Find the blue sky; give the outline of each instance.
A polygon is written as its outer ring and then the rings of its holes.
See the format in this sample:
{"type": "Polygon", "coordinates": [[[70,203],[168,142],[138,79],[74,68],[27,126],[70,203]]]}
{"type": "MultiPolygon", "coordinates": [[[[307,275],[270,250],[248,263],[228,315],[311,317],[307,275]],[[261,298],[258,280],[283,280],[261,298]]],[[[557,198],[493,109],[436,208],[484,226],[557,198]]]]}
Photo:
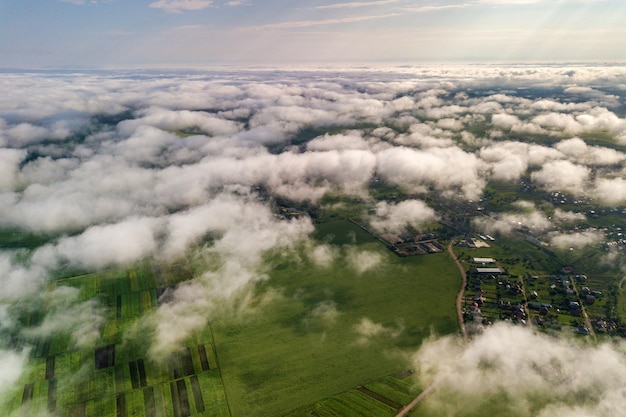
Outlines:
{"type": "Polygon", "coordinates": [[[493,62],[624,61],[626,47],[626,2],[622,0],[368,0],[346,1],[312,0],[3,0],[0,4],[0,67],[44,68],[49,67],[184,67],[223,64],[253,64],[389,62],[400,63],[445,62],[493,62]]]}

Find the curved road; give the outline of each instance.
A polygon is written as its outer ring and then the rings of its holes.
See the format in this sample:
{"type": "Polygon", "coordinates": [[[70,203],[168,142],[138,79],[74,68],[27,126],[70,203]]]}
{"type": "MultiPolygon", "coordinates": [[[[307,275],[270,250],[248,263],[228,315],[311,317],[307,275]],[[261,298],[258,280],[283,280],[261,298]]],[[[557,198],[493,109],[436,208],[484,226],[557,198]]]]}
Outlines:
{"type": "Polygon", "coordinates": [[[454,237],[450,242],[448,246],[448,251],[450,255],[456,264],[458,268],[462,278],[462,284],[456,299],[456,307],[458,320],[460,329],[464,340],[467,341],[467,333],[466,328],[464,323],[462,306],[464,293],[466,286],[467,282],[467,278],[466,273],[464,268],[460,262],[457,258],[453,251],[453,246],[458,238],[459,237],[454,237]]]}
{"type": "MultiPolygon", "coordinates": [[[[463,315],[462,306],[464,293],[467,282],[467,278],[465,270],[453,251],[453,247],[459,237],[455,237],[450,242],[448,246],[448,251],[458,268],[462,278],[462,284],[456,299],[456,308],[459,325],[464,341],[467,341],[467,333],[464,322],[463,315]]],[[[436,380],[428,386],[414,399],[406,406],[400,410],[398,414],[394,417],[404,417],[422,400],[435,388],[439,381],[436,380]]]]}

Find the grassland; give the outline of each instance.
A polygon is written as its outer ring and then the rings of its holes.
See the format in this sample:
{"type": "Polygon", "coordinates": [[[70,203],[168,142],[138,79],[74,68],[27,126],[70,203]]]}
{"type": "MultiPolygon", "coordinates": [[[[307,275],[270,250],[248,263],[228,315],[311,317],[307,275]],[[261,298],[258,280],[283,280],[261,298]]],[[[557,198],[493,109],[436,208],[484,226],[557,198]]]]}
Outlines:
{"type": "MultiPolygon", "coordinates": [[[[446,253],[407,257],[396,256],[366,230],[345,218],[358,218],[368,211],[363,200],[327,195],[318,214],[313,240],[325,246],[332,259],[326,264],[316,263],[311,244],[266,254],[263,270],[268,279],[256,284],[251,312],[235,319],[222,314],[211,318],[211,325],[188,339],[185,348],[161,364],[148,361],[145,340],[136,322],[159,307],[159,296],[168,288],[193,277],[196,271],[212,267],[199,260],[162,264],[148,259],[127,269],[92,272],[63,270],[47,291],[68,287],[78,289],[78,302],[96,301],[105,313],[97,346],[82,349],[71,345],[69,334],[61,332],[49,338],[18,338],[10,342],[16,346],[32,345],[30,366],[6,408],[12,410],[22,407],[24,416],[44,408],[65,417],[112,416],[180,417],[195,416],[392,416],[419,392],[411,377],[401,376],[408,366],[407,357],[428,335],[458,333],[454,300],[460,284],[459,271],[446,253]],[[123,335],[137,334],[132,340],[123,335]]],[[[526,293],[537,291],[541,302],[557,304],[548,276],[558,273],[564,265],[574,265],[589,276],[588,286],[605,294],[586,309],[591,316],[599,317],[607,313],[626,316],[624,299],[617,286],[619,269],[602,261],[607,253],[602,247],[590,247],[583,251],[557,253],[517,236],[497,239],[489,248],[454,247],[459,260],[467,263],[471,257],[494,257],[510,274],[507,280],[526,285],[526,293]],[[537,281],[527,281],[529,275],[540,276],[537,281]]],[[[515,208],[512,203],[526,194],[518,188],[495,183],[488,188],[496,208],[515,208]]],[[[32,236],[9,230],[0,235],[7,249],[27,249],[42,243],[32,236]]],[[[502,296],[498,280],[483,280],[482,289],[488,299],[523,303],[524,296],[502,296]]],[[[401,191],[383,184],[373,184],[381,199],[405,198],[401,191]]],[[[26,308],[21,319],[26,327],[42,321],[43,310],[26,308]]],[[[554,328],[571,326],[573,316],[555,313],[554,328]]],[[[482,307],[486,318],[503,319],[500,306],[482,307]]],[[[594,220],[598,224],[620,222],[612,213],[594,220]]],[[[549,211],[550,204],[535,197],[536,206],[549,211]]],[[[415,417],[426,411],[417,407],[415,417]]]]}
{"type": "MultiPolygon", "coordinates": [[[[151,362],[146,355],[147,339],[142,337],[137,320],[158,308],[160,296],[165,289],[193,277],[193,268],[201,267],[186,260],[173,264],[162,264],[147,260],[128,268],[59,278],[49,285],[48,293],[67,287],[77,289],[77,303],[96,301],[104,315],[98,345],[80,348],[72,344],[69,332],[58,332],[47,338],[18,336],[13,342],[15,346],[33,345],[29,366],[6,408],[30,415],[38,410],[48,410],[64,417],[103,417],[270,416],[293,415],[365,415],[362,410],[370,410],[372,416],[392,415],[417,392],[410,379],[393,377],[407,368],[406,353],[414,350],[432,332],[444,334],[458,332],[453,299],[460,283],[458,272],[446,253],[404,258],[396,256],[364,229],[346,220],[317,224],[314,239],[326,245],[334,255],[333,263],[321,266],[313,262],[309,246],[286,252],[268,253],[266,259],[267,279],[255,288],[259,301],[273,295],[272,302],[260,305],[242,321],[216,315],[211,325],[189,339],[184,349],[162,363],[151,362]],[[353,261],[361,256],[360,260],[374,260],[367,269],[353,261]],[[137,334],[136,338],[128,340],[127,334],[137,334]]],[[[23,322],[28,326],[42,321],[43,312],[33,308],[24,312],[23,322]]]]}
{"type": "Polygon", "coordinates": [[[337,245],[337,250],[348,250],[341,244],[350,243],[360,251],[368,251],[381,259],[380,264],[361,274],[356,273],[344,254],[329,267],[319,267],[306,260],[306,255],[285,258],[277,255],[269,261],[275,263],[269,279],[259,291],[275,289],[282,295],[251,320],[235,327],[226,322],[214,322],[215,339],[226,389],[233,415],[283,415],[291,410],[384,377],[407,366],[403,353],[414,349],[433,331],[441,334],[459,331],[455,317],[454,296],[460,283],[458,272],[446,254],[398,258],[356,225],[344,221],[318,227],[318,238],[327,239],[337,245]],[[389,329],[367,338],[357,332],[364,318],[389,329]]]}

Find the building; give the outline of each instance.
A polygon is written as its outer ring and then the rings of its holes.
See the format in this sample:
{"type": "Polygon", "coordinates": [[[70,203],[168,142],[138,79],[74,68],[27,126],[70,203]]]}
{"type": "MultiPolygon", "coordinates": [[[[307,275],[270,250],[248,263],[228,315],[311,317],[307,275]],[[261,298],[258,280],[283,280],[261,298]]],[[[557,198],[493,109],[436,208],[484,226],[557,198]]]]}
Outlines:
{"type": "Polygon", "coordinates": [[[496,260],[492,258],[472,258],[472,263],[479,264],[485,264],[496,263],[496,260]]]}
{"type": "Polygon", "coordinates": [[[492,268],[484,268],[478,267],[476,268],[471,268],[469,272],[472,274],[485,275],[502,275],[503,273],[502,269],[498,267],[492,268]]]}

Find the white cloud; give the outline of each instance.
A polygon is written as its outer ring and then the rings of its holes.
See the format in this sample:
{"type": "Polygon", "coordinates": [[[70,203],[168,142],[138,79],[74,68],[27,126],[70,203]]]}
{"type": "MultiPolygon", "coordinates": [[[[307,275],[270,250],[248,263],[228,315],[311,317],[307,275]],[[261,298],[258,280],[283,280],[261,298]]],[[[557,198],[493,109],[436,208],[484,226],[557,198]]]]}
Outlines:
{"type": "Polygon", "coordinates": [[[504,5],[530,4],[545,2],[545,0],[477,0],[477,3],[483,4],[504,5]]]}
{"type": "Polygon", "coordinates": [[[240,131],[241,127],[238,123],[222,119],[205,112],[184,110],[173,111],[165,109],[153,108],[145,110],[145,116],[131,120],[124,121],[119,124],[118,128],[123,135],[129,135],[138,128],[147,125],[157,127],[164,130],[176,131],[193,128],[198,128],[204,133],[212,136],[223,135],[231,135],[240,131]]]}
{"type": "Polygon", "coordinates": [[[278,23],[267,24],[253,27],[253,29],[258,30],[278,29],[301,28],[316,26],[334,25],[382,19],[393,17],[400,15],[399,13],[387,13],[387,14],[364,16],[353,16],[340,18],[316,20],[312,20],[290,21],[278,23]]]}
{"type": "Polygon", "coordinates": [[[437,121],[435,126],[425,123],[412,123],[408,128],[408,133],[396,136],[392,139],[393,143],[410,146],[416,146],[421,148],[442,147],[449,147],[455,144],[452,139],[453,133],[446,129],[456,131],[462,128],[462,122],[456,119],[448,118],[437,121]]]}
{"type": "Polygon", "coordinates": [[[105,321],[105,312],[103,307],[99,305],[96,299],[79,302],[80,290],[72,287],[58,286],[46,296],[47,308],[47,313],[42,322],[35,326],[23,329],[23,334],[29,337],[38,337],[43,338],[61,334],[70,335],[72,339],[72,348],[84,349],[93,347],[100,339],[100,333],[105,321]]]}
{"type": "Polygon", "coordinates": [[[531,177],[532,181],[542,185],[547,189],[553,191],[569,192],[578,195],[583,195],[591,172],[591,170],[584,166],[578,165],[568,161],[554,161],[546,163],[539,171],[532,172],[531,177]]]}
{"type": "Polygon", "coordinates": [[[315,319],[323,321],[326,324],[334,324],[337,320],[341,314],[337,308],[337,304],[332,301],[322,301],[315,306],[308,317],[308,319],[315,319]]]}
{"type": "Polygon", "coordinates": [[[182,284],[169,294],[169,301],[161,305],[153,315],[145,317],[142,324],[153,337],[148,354],[154,359],[160,360],[181,347],[184,341],[192,332],[202,329],[213,314],[223,313],[233,307],[238,297],[243,297],[255,282],[265,279],[265,275],[260,272],[263,253],[275,248],[288,249],[304,241],[314,229],[308,218],[289,221],[278,220],[268,207],[252,200],[240,199],[238,206],[234,197],[223,196],[219,201],[189,213],[184,213],[172,220],[170,232],[174,243],[165,246],[179,251],[203,231],[215,230],[219,233],[213,244],[203,249],[202,254],[221,260],[218,269],[204,272],[191,281],[182,284]],[[199,230],[193,230],[192,224],[196,219],[201,221],[199,230]]]}
{"type": "Polygon", "coordinates": [[[423,13],[434,12],[444,10],[454,9],[465,8],[470,6],[470,4],[453,4],[451,5],[428,6],[408,7],[404,7],[403,10],[414,13],[423,13]]]}
{"type": "Polygon", "coordinates": [[[604,105],[608,105],[612,107],[616,107],[619,106],[619,97],[614,95],[610,95],[598,90],[591,87],[583,86],[573,86],[564,89],[564,92],[570,94],[574,95],[581,96],[591,99],[595,99],[601,101],[604,105]]]}
{"type": "Polygon", "coordinates": [[[517,125],[521,123],[520,119],[517,116],[505,113],[499,113],[493,115],[491,120],[493,125],[502,128],[511,130],[510,129],[517,125]]]}
{"type": "Polygon", "coordinates": [[[434,148],[422,151],[401,147],[394,147],[377,153],[378,165],[378,172],[389,181],[400,185],[410,190],[415,189],[422,190],[428,186],[432,186],[450,196],[455,196],[460,193],[462,197],[469,199],[477,198],[482,192],[485,181],[481,174],[483,167],[482,163],[475,155],[467,153],[456,147],[440,148],[434,148]]]}
{"type": "Polygon", "coordinates": [[[452,118],[444,118],[437,120],[437,126],[443,129],[446,129],[454,131],[458,131],[462,129],[463,128],[463,124],[460,120],[452,118]]]}
{"type": "Polygon", "coordinates": [[[327,151],[331,150],[354,149],[364,150],[369,149],[368,142],[363,137],[361,132],[357,131],[351,131],[344,134],[334,135],[325,134],[324,136],[318,137],[313,139],[306,144],[307,150],[314,151],[327,151]]]}
{"type": "Polygon", "coordinates": [[[158,8],[163,9],[169,12],[179,13],[183,10],[200,10],[212,6],[213,2],[212,0],[159,0],[150,4],[150,8],[158,8]]]}
{"type": "Polygon", "coordinates": [[[579,134],[582,130],[582,126],[573,115],[553,112],[534,117],[531,121],[539,126],[550,129],[555,129],[560,132],[563,132],[567,134],[579,134]]]}
{"type": "Polygon", "coordinates": [[[91,226],[78,236],[63,238],[53,247],[45,247],[40,250],[52,250],[58,256],[68,261],[72,264],[89,269],[99,269],[109,266],[127,265],[155,252],[158,245],[156,235],[160,222],[156,219],[130,217],[119,223],[108,225],[91,226]]]}
{"type": "Polygon", "coordinates": [[[77,160],[67,159],[52,160],[41,158],[24,167],[20,180],[24,189],[18,194],[5,195],[5,202],[0,208],[0,222],[17,226],[34,231],[42,232],[76,231],[95,223],[110,222],[121,219],[139,211],[152,215],[161,212],[154,204],[155,197],[151,190],[155,182],[154,171],[130,166],[125,162],[116,158],[96,156],[81,165],[77,160]]]}
{"type": "Polygon", "coordinates": [[[356,8],[372,6],[376,6],[388,4],[393,3],[397,3],[401,0],[373,0],[371,1],[352,2],[342,3],[337,3],[326,5],[320,6],[316,6],[315,9],[330,9],[351,8],[356,8]]]}
{"type": "Polygon", "coordinates": [[[0,349],[0,400],[5,398],[6,395],[14,393],[15,386],[22,374],[27,368],[29,353],[27,350],[20,352],[18,352],[0,349]]]}
{"type": "Polygon", "coordinates": [[[550,245],[561,249],[566,249],[571,248],[580,249],[588,245],[599,243],[604,239],[604,235],[602,232],[594,230],[587,230],[587,231],[568,233],[555,232],[550,234],[549,239],[550,245]]]}
{"type": "Polygon", "coordinates": [[[339,256],[338,250],[332,246],[328,245],[316,245],[315,248],[307,252],[309,256],[317,266],[326,267],[330,267],[333,263],[339,256]]]}
{"type": "Polygon", "coordinates": [[[610,179],[606,178],[598,178],[595,182],[592,193],[598,199],[605,203],[612,204],[620,204],[626,202],[626,180],[623,178],[614,178],[610,179]]]}
{"type": "Polygon", "coordinates": [[[551,132],[534,123],[522,122],[511,127],[511,132],[516,134],[533,135],[540,135],[544,134],[546,135],[555,134],[561,132],[551,132]]]}
{"type": "Polygon", "coordinates": [[[617,164],[626,160],[626,154],[613,149],[595,146],[589,146],[580,138],[567,139],[556,144],[555,148],[564,154],[569,159],[580,164],[593,165],[610,165],[617,164]]]}
{"type": "Polygon", "coordinates": [[[562,210],[557,208],[554,213],[553,218],[556,222],[567,223],[581,222],[585,221],[586,217],[583,213],[578,213],[567,211],[562,210]]]}
{"type": "Polygon", "coordinates": [[[562,153],[555,149],[550,147],[539,145],[531,144],[528,149],[529,163],[531,166],[540,167],[549,162],[555,160],[563,159],[564,157],[562,153]]]}
{"type": "Polygon", "coordinates": [[[358,336],[357,343],[360,344],[365,344],[377,337],[386,337],[397,338],[402,333],[404,329],[402,325],[397,325],[395,328],[391,327],[387,327],[368,318],[364,317],[354,328],[354,329],[358,336]]]}
{"type": "Polygon", "coordinates": [[[482,217],[478,217],[474,219],[475,226],[489,234],[494,234],[498,233],[505,234],[509,234],[518,229],[527,228],[534,232],[542,232],[550,228],[552,225],[550,221],[542,212],[537,209],[533,203],[521,200],[514,204],[519,208],[519,212],[512,213],[510,212],[494,215],[488,218],[482,217]]]}
{"type": "Polygon", "coordinates": [[[623,388],[626,383],[626,361],[624,357],[625,348],[623,341],[609,342],[598,345],[584,345],[576,343],[569,338],[556,338],[522,327],[498,323],[485,329],[484,334],[475,338],[468,346],[455,337],[434,338],[424,343],[412,360],[420,386],[426,386],[436,380],[436,387],[420,405],[427,415],[465,416],[478,415],[487,408],[497,409],[499,414],[518,417],[534,415],[544,417],[596,416],[605,415],[623,416],[623,406],[626,396],[623,388]]]}
{"type": "MultiPolygon", "coordinates": [[[[0,284],[3,290],[0,296],[0,305],[5,302],[13,304],[18,303],[20,300],[27,299],[37,294],[48,278],[47,270],[36,262],[31,265],[24,265],[16,261],[16,254],[4,251],[0,253],[0,284]]],[[[6,324],[4,320],[0,327],[6,324]]]]}
{"type": "Polygon", "coordinates": [[[34,126],[28,123],[21,123],[12,127],[6,131],[6,134],[9,139],[11,144],[15,146],[22,146],[40,141],[48,136],[48,130],[39,126],[34,126]]]}
{"type": "Polygon", "coordinates": [[[527,170],[529,165],[528,146],[527,144],[516,142],[503,142],[493,144],[487,147],[481,148],[479,152],[481,159],[488,163],[491,169],[493,178],[506,181],[517,181],[527,170]]]}
{"type": "Polygon", "coordinates": [[[348,264],[359,274],[363,274],[375,268],[380,265],[383,260],[383,258],[380,253],[368,250],[360,250],[354,247],[350,247],[346,255],[348,259],[348,264]]]}
{"type": "MultiPolygon", "coordinates": [[[[219,313],[236,319],[255,299],[254,284],[265,279],[262,256],[275,249],[307,248],[306,259],[326,269],[343,261],[365,278],[382,270],[384,252],[313,244],[308,238],[314,227],[309,219],[279,220],[265,199],[279,196],[316,205],[326,192],[348,193],[367,199],[367,187],[374,174],[409,191],[470,199],[481,198],[485,183],[492,179],[515,181],[531,173],[533,182],[548,189],[579,192],[615,205],[626,202],[623,153],[572,138],[573,132],[601,131],[618,139],[626,134],[625,120],[608,110],[612,99],[595,93],[623,78],[623,69],[596,67],[419,67],[401,68],[355,69],[325,69],[312,76],[305,70],[220,72],[159,76],[118,73],[113,77],[89,74],[66,76],[10,74],[0,78],[0,224],[44,235],[50,242],[30,253],[0,253],[0,328],[9,329],[19,322],[7,305],[32,301],[44,287],[54,269],[70,265],[91,269],[122,265],[150,256],[165,260],[189,254],[212,260],[211,267],[197,269],[195,277],[169,293],[171,299],[139,326],[151,344],[151,356],[160,358],[184,344],[187,337],[219,313]],[[582,86],[592,79],[594,92],[583,87],[566,91],[577,96],[575,102],[560,102],[559,94],[535,99],[516,97],[522,87],[582,86]],[[551,147],[527,142],[523,134],[549,134],[561,141],[551,147]]],[[[530,204],[520,204],[517,211],[490,218],[478,227],[502,233],[524,226],[545,233],[557,225],[585,221],[582,214],[556,210],[551,220],[530,204]]],[[[397,204],[379,203],[371,224],[380,230],[393,231],[436,219],[435,213],[421,201],[409,200],[397,204]]],[[[50,316],[39,331],[69,331],[57,322],[66,319],[76,330],[75,341],[86,346],[94,343],[94,332],[79,317],[98,323],[97,306],[69,301],[65,305],[77,307],[71,318],[49,308],[50,316]]],[[[332,321],[340,311],[331,301],[312,307],[309,318],[332,321]]],[[[388,337],[397,327],[370,322],[361,327],[362,333],[388,337]]],[[[555,245],[567,246],[598,235],[549,235],[555,245]]]]}
{"type": "Polygon", "coordinates": [[[423,202],[419,200],[406,200],[396,204],[391,204],[384,201],[377,203],[375,216],[370,219],[370,223],[373,228],[379,232],[402,233],[407,226],[411,226],[417,229],[422,225],[426,223],[435,221],[438,217],[433,209],[429,207],[423,202]]]}
{"type": "Polygon", "coordinates": [[[22,150],[0,148],[0,191],[12,190],[15,185],[18,172],[19,172],[19,164],[27,157],[27,152],[22,150]]]}

